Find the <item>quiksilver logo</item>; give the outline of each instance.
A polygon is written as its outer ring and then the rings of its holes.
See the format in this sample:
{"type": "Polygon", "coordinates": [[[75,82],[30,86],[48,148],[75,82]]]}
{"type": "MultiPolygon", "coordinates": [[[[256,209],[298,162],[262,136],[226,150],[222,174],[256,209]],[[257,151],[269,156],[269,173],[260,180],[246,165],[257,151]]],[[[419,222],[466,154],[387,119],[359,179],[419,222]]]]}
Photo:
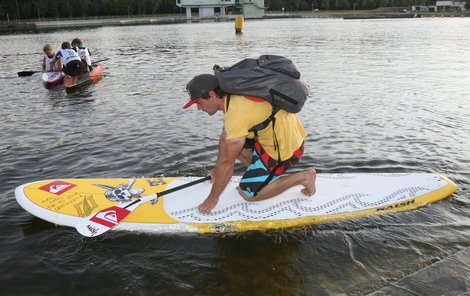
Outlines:
{"type": "Polygon", "coordinates": [[[58,180],[47,184],[41,187],[40,188],[40,189],[53,194],[60,195],[65,192],[71,189],[77,185],[70,183],[58,180]]]}
{"type": "Polygon", "coordinates": [[[112,207],[97,213],[89,219],[91,221],[109,228],[113,228],[114,227],[127,216],[130,212],[129,210],[115,206],[113,207],[112,207]]]}
{"type": "Polygon", "coordinates": [[[65,184],[61,185],[51,185],[49,189],[49,192],[56,194],[61,191],[71,186],[71,184],[65,184]]]}
{"type": "Polygon", "coordinates": [[[101,212],[96,215],[97,218],[107,221],[111,223],[116,224],[118,223],[118,219],[117,214],[115,210],[108,210],[110,211],[101,212]]]}

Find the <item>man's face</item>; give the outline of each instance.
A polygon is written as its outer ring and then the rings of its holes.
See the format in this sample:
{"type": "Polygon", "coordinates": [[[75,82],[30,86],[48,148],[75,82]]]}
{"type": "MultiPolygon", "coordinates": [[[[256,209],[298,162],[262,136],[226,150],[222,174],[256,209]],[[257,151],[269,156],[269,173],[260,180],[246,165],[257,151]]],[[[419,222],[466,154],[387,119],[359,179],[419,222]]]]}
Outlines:
{"type": "Polygon", "coordinates": [[[201,99],[196,103],[197,105],[198,110],[203,111],[210,115],[211,116],[215,114],[218,110],[218,106],[217,102],[218,98],[217,97],[213,91],[210,91],[207,99],[201,99]]]}

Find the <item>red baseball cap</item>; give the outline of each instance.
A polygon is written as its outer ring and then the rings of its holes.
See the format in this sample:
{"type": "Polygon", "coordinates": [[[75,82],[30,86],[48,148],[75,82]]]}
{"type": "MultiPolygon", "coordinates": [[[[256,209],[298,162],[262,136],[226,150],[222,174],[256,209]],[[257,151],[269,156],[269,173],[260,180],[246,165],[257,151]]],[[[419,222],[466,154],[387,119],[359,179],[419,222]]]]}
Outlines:
{"type": "Polygon", "coordinates": [[[187,91],[190,97],[190,101],[186,103],[183,107],[183,109],[187,109],[192,105],[196,103],[201,99],[207,99],[209,91],[213,90],[219,87],[219,85],[215,75],[209,74],[201,74],[196,76],[191,80],[190,80],[186,86],[187,91]]]}

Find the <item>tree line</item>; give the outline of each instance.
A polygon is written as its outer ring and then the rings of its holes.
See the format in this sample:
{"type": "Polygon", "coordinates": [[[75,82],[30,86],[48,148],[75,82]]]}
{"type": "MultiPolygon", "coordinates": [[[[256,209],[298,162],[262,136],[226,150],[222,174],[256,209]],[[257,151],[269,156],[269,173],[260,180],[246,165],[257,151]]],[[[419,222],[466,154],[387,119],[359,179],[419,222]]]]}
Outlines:
{"type": "MultiPolygon", "coordinates": [[[[0,2],[0,19],[3,20],[61,18],[83,17],[126,16],[184,13],[184,9],[178,7],[175,0],[83,0],[79,1],[71,0],[62,0],[58,1],[44,0],[9,0],[0,2]]],[[[435,1],[420,0],[265,0],[265,4],[267,10],[280,11],[283,7],[285,11],[306,11],[315,9],[324,10],[374,9],[380,7],[404,7],[416,4],[423,5],[428,5],[435,4],[435,1]]]]}
{"type": "Polygon", "coordinates": [[[282,10],[282,8],[287,11],[304,11],[317,9],[322,10],[350,10],[357,9],[368,10],[383,7],[409,7],[412,5],[434,5],[436,0],[369,0],[265,0],[265,5],[269,7],[272,10],[282,10]]]}
{"type": "Polygon", "coordinates": [[[82,0],[78,1],[72,0],[61,0],[57,1],[45,0],[9,0],[0,2],[0,15],[2,20],[6,20],[7,16],[10,20],[25,19],[65,18],[107,16],[132,16],[143,15],[166,14],[181,13],[180,8],[176,6],[176,0],[82,0]]]}

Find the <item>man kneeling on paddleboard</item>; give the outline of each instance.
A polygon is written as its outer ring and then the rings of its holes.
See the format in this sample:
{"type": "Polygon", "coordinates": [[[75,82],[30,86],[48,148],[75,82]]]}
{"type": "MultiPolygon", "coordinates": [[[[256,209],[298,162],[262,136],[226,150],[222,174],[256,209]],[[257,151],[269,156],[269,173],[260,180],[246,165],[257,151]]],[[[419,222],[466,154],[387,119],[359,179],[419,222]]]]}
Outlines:
{"type": "Polygon", "coordinates": [[[232,177],[236,159],[240,160],[247,168],[237,188],[240,195],[247,201],[259,201],[271,198],[296,185],[303,185],[302,193],[307,196],[315,194],[315,185],[316,173],[313,168],[287,175],[282,175],[286,170],[294,166],[302,158],[304,146],[304,138],[308,135],[296,115],[281,109],[274,114],[272,104],[260,98],[226,94],[220,88],[217,78],[210,74],[201,74],[193,78],[186,86],[191,100],[183,107],[185,109],[196,103],[198,109],[207,113],[211,116],[221,110],[224,114],[224,126],[219,141],[218,157],[215,168],[209,172],[213,182],[209,196],[197,208],[203,213],[208,213],[216,207],[220,196],[232,177]],[[259,124],[266,122],[266,126],[253,132],[253,128],[259,124]],[[275,120],[267,120],[272,114],[275,120]]]}

